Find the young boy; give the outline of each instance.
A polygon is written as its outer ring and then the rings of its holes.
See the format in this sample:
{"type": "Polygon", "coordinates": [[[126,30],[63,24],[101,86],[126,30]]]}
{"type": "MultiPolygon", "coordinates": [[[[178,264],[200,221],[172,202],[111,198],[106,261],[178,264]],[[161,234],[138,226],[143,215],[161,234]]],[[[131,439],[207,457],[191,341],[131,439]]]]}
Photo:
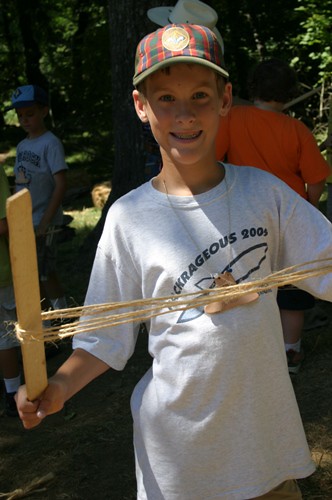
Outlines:
{"type": "MultiPolygon", "coordinates": [[[[330,167],[322,155],[314,137],[310,130],[300,121],[283,113],[284,106],[297,92],[297,77],[295,72],[285,61],[275,58],[262,61],[254,68],[247,88],[254,106],[234,106],[225,118],[221,120],[216,142],[218,159],[222,160],[227,156],[227,161],[235,165],[251,165],[272,173],[282,180],[313,205],[317,207],[324,188],[326,178],[330,172],[330,167]]],[[[279,289],[277,300],[279,305],[290,374],[296,374],[299,370],[304,356],[301,339],[305,316],[305,310],[311,310],[315,304],[315,298],[307,293],[294,287],[283,287],[279,289]]]]}
{"type": "MultiPolygon", "coordinates": [[[[222,49],[224,56],[224,43],[220,33],[216,26],[218,19],[218,14],[213,8],[203,2],[196,0],[191,1],[185,0],[178,0],[174,7],[168,6],[161,6],[148,9],[147,16],[151,21],[159,26],[164,26],[170,24],[180,24],[184,23],[189,24],[197,24],[206,26],[212,30],[217,37],[222,49]]],[[[145,179],[149,180],[160,172],[162,165],[160,150],[159,146],[151,132],[151,128],[149,123],[143,123],[143,134],[146,153],[145,172],[145,179]]]]}
{"type": "MultiPolygon", "coordinates": [[[[97,251],[86,299],[87,304],[174,295],[174,301],[184,293],[214,287],[214,274],[231,273],[237,282],[264,277],[278,269],[331,255],[332,227],[320,213],[280,181],[260,170],[217,163],[215,156],[215,139],[221,115],[225,115],[231,104],[231,84],[227,82],[228,74],[222,63],[222,51],[214,34],[206,27],[194,25],[168,25],[145,37],[137,48],[133,95],[136,111],[142,122],[149,122],[162,154],[163,168],[159,175],[115,202],[110,210],[97,251]],[[151,243],[146,248],[142,235],[151,243]]],[[[148,321],[149,351],[153,359],[152,366],[137,385],[132,395],[131,406],[133,416],[138,500],[191,500],[214,499],[241,500],[259,497],[275,489],[269,498],[301,498],[295,479],[310,475],[314,470],[288,371],[275,292],[270,290],[247,304],[211,314],[200,308],[160,315],[148,321]]],[[[139,325],[127,324],[74,337],[74,352],[50,380],[48,388],[38,401],[28,402],[24,386],[19,390],[18,407],[25,428],[33,428],[47,415],[59,411],[67,400],[108,368],[122,370],[134,351],[139,325]]],[[[302,280],[301,287],[332,302],[332,277],[327,275],[321,278],[302,280]]]]}
{"type": "Polygon", "coordinates": [[[47,130],[45,119],[49,111],[47,93],[41,88],[35,85],[27,85],[16,88],[11,98],[12,104],[8,109],[15,109],[20,125],[27,134],[26,138],[19,143],[17,147],[14,171],[15,175],[16,191],[27,187],[31,196],[33,212],[33,220],[36,236],[39,275],[43,309],[53,308],[58,309],[67,307],[63,289],[56,270],[56,226],[61,226],[63,214],[61,206],[66,187],[66,172],[67,168],[62,143],[51,131],[47,130]]]}
{"type": "Polygon", "coordinates": [[[6,201],[10,194],[9,184],[5,173],[2,166],[0,166],[0,371],[3,377],[5,393],[5,411],[8,416],[17,417],[18,415],[14,396],[18,389],[21,383],[18,343],[15,337],[13,330],[9,325],[16,320],[16,312],[9,254],[8,243],[8,227],[6,217],[6,201]]]}

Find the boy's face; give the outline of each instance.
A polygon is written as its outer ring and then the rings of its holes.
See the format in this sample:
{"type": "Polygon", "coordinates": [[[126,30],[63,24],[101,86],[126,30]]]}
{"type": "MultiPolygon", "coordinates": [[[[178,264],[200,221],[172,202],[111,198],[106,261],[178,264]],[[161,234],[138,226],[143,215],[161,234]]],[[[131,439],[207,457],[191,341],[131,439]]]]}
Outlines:
{"type": "Polygon", "coordinates": [[[48,111],[48,106],[42,106],[36,103],[30,106],[16,109],[16,113],[21,127],[25,130],[30,138],[38,137],[45,129],[44,120],[47,115],[48,111]]]}
{"type": "Polygon", "coordinates": [[[134,91],[133,96],[137,113],[142,122],[149,122],[154,136],[160,147],[164,163],[168,159],[175,164],[197,164],[200,160],[213,159],[215,148],[214,143],[218,128],[220,116],[226,115],[231,104],[231,84],[226,84],[223,94],[218,87],[216,74],[213,70],[198,64],[177,63],[164,70],[160,70],[147,77],[145,81],[145,94],[144,99],[138,91],[134,91]]]}

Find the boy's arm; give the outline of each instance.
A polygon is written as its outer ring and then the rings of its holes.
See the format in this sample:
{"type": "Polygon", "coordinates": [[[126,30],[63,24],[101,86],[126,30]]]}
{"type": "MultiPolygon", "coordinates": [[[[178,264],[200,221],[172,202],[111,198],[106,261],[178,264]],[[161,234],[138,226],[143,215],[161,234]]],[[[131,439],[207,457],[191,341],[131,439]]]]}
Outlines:
{"type": "Polygon", "coordinates": [[[41,235],[46,233],[48,225],[49,225],[62,202],[66,189],[66,170],[62,170],[54,174],[55,186],[52,196],[46,209],[39,225],[36,232],[37,235],[41,235]]]}
{"type": "Polygon", "coordinates": [[[323,180],[315,184],[307,184],[307,189],[306,187],[307,193],[308,201],[318,209],[320,197],[324,189],[325,183],[325,179],[323,179],[323,180]]]}
{"type": "Polygon", "coordinates": [[[65,402],[94,379],[109,369],[107,364],[86,351],[78,348],[71,355],[56,372],[54,376],[49,379],[49,383],[47,388],[38,400],[31,402],[27,400],[25,386],[21,386],[16,395],[17,408],[24,427],[28,429],[35,427],[48,415],[58,412],[63,408],[65,402]]]}

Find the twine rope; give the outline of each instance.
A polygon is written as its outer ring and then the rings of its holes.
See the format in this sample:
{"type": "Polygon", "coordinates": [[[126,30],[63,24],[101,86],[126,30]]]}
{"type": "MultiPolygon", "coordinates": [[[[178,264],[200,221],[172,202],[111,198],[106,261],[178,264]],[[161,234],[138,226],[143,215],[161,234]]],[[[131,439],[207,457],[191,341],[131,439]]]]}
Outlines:
{"type": "Polygon", "coordinates": [[[16,489],[14,491],[6,493],[0,493],[0,499],[13,500],[24,498],[30,496],[32,492],[37,493],[41,493],[46,491],[48,489],[44,485],[52,480],[56,477],[53,473],[49,473],[44,476],[40,478],[36,478],[30,483],[24,487],[16,489]]]}
{"type": "Polygon", "coordinates": [[[261,294],[282,286],[291,285],[305,279],[314,278],[332,272],[332,258],[315,260],[289,267],[271,274],[264,278],[248,282],[181,294],[180,296],[172,295],[161,297],[109,303],[88,305],[65,309],[46,311],[41,313],[41,320],[56,320],[63,321],[73,319],[72,323],[45,328],[40,332],[23,330],[17,322],[15,325],[16,336],[22,343],[32,341],[55,341],[79,334],[112,327],[126,323],[135,322],[143,322],[156,316],[203,306],[216,301],[222,301],[226,303],[249,293],[255,292],[261,294]],[[312,268],[298,269],[311,266],[315,264],[321,264],[312,268]],[[113,312],[124,310],[120,312],[113,312]]]}

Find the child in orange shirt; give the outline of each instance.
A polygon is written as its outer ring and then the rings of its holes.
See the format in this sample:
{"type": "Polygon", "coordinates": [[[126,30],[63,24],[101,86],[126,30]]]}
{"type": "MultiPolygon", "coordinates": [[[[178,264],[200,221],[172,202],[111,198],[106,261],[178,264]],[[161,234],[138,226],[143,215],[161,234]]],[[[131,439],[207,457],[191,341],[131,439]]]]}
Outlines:
{"type": "MultiPolygon", "coordinates": [[[[297,90],[297,78],[295,72],[283,60],[271,59],[262,62],[254,70],[249,86],[249,92],[254,106],[233,106],[227,116],[221,119],[216,141],[217,159],[224,159],[227,155],[227,161],[232,164],[254,166],[267,171],[277,176],[317,208],[327,177],[330,173],[330,167],[322,155],[313,135],[302,122],[283,113],[284,104],[294,96],[297,90]]],[[[304,310],[314,307],[314,298],[307,293],[293,288],[279,289],[278,298],[290,373],[297,373],[304,356],[301,347],[301,334],[304,324],[304,310]]]]}

